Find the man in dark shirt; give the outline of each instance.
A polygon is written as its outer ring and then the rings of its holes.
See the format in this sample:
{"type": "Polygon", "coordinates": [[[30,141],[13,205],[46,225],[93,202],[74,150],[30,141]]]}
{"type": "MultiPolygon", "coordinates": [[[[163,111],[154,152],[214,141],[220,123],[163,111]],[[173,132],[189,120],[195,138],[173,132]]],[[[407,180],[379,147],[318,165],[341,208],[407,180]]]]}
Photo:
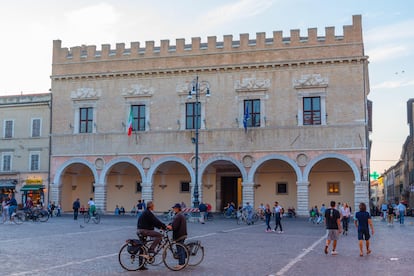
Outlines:
{"type": "Polygon", "coordinates": [[[330,208],[325,211],[325,217],[326,229],[328,230],[328,234],[325,247],[324,250],[325,254],[328,254],[328,249],[331,241],[333,241],[332,251],[332,255],[337,255],[336,247],[337,245],[337,241],[341,232],[341,228],[340,215],[339,211],[335,208],[336,202],[331,200],[330,204],[330,208]]]}
{"type": "Polygon", "coordinates": [[[363,240],[365,240],[366,246],[366,253],[367,255],[371,253],[370,247],[370,243],[369,238],[370,240],[369,228],[371,228],[372,235],[374,235],[374,230],[372,220],[370,215],[366,210],[366,204],[364,203],[360,203],[359,207],[360,211],[355,214],[355,216],[356,220],[354,221],[355,225],[358,229],[358,235],[360,254],[361,258],[363,255],[363,240]]]}
{"type": "Polygon", "coordinates": [[[162,234],[157,231],[153,229],[156,228],[166,230],[166,225],[159,220],[153,213],[154,207],[153,201],[149,201],[147,204],[147,208],[143,211],[142,215],[138,218],[137,229],[138,227],[138,233],[143,235],[145,236],[149,236],[154,238],[154,240],[149,249],[149,253],[154,253],[154,250],[156,247],[160,242],[162,238],[162,234]]]}
{"type": "MultiPolygon", "coordinates": [[[[181,209],[181,204],[177,203],[172,207],[175,214],[174,219],[171,225],[168,225],[168,229],[172,230],[173,232],[173,240],[184,245],[184,242],[187,236],[187,225],[185,216],[182,214],[181,209]]],[[[178,266],[174,267],[178,270],[180,270],[185,264],[186,255],[184,250],[180,247],[177,247],[178,252],[179,256],[179,262],[178,266]]]]}

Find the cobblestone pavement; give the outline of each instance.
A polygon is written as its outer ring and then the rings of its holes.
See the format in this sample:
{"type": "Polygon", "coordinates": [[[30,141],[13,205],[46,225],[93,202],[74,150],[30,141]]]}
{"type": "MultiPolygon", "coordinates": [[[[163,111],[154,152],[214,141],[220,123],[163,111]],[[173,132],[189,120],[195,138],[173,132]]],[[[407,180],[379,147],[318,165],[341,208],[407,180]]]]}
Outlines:
{"type": "Polygon", "coordinates": [[[401,226],[396,222],[392,227],[377,219],[373,219],[376,232],[372,239],[372,255],[360,257],[355,226],[350,224],[349,235],[341,237],[338,243],[338,256],[325,255],[323,251],[326,232],[323,226],[310,223],[304,218],[291,219],[287,218],[282,220],[285,233],[266,233],[264,224],[260,222],[250,226],[236,224],[235,220],[216,217],[205,224],[188,223],[189,239],[200,240],[205,248],[205,259],[199,266],[186,268],[179,272],[171,272],[162,264],[158,266],[148,266],[149,270],[140,272],[128,272],[122,269],[118,262],[118,251],[126,239],[135,238],[136,218],[129,216],[122,217],[104,216],[99,224],[84,224],[82,220],[74,221],[70,215],[52,219],[45,223],[26,222],[22,225],[6,224],[0,225],[0,259],[2,263],[0,275],[160,275],[302,275],[412,275],[414,260],[414,218],[406,218],[406,224],[401,226]]]}

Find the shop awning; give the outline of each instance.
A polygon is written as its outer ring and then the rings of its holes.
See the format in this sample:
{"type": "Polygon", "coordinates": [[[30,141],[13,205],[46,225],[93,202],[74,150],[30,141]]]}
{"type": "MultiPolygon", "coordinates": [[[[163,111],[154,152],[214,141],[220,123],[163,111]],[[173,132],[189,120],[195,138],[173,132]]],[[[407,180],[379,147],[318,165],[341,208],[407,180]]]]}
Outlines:
{"type": "Polygon", "coordinates": [[[16,183],[17,185],[17,180],[15,179],[0,179],[0,189],[4,188],[7,189],[15,189],[16,183]]]}
{"type": "Polygon", "coordinates": [[[20,190],[21,191],[37,191],[44,188],[44,186],[42,185],[27,185],[23,186],[20,190]]]}

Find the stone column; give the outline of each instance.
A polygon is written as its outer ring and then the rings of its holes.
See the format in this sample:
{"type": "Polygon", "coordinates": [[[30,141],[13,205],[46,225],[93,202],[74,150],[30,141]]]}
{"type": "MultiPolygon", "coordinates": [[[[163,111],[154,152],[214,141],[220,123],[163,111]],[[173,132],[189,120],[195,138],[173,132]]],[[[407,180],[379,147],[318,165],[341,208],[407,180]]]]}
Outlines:
{"type": "Polygon", "coordinates": [[[97,210],[101,210],[100,211],[105,213],[106,211],[106,185],[105,185],[101,183],[95,183],[94,186],[95,191],[94,196],[95,197],[94,199],[97,210]]]}
{"type": "Polygon", "coordinates": [[[141,196],[144,201],[145,199],[145,202],[152,201],[153,201],[153,192],[152,183],[150,182],[143,182],[142,185],[142,191],[141,196]]]}
{"type": "Polygon", "coordinates": [[[302,216],[308,216],[309,212],[308,210],[309,206],[309,182],[297,182],[297,207],[296,211],[297,215],[302,216]]]}
{"type": "Polygon", "coordinates": [[[368,181],[354,181],[355,190],[354,191],[354,207],[353,211],[355,212],[359,211],[359,205],[362,201],[363,202],[365,203],[367,207],[367,211],[370,212],[369,197],[369,190],[368,192],[369,186],[368,181]]]}
{"type": "Polygon", "coordinates": [[[246,182],[242,182],[242,201],[243,199],[242,206],[243,206],[248,202],[254,209],[254,183],[252,182],[250,183],[246,182]]]}

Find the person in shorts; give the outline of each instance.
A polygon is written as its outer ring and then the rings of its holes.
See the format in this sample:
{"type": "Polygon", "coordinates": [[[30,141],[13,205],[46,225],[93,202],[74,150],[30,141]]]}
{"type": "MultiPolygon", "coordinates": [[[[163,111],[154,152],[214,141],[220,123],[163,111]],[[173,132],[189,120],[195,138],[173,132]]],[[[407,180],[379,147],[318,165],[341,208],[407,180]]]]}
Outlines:
{"type": "Polygon", "coordinates": [[[326,243],[324,250],[325,254],[328,254],[328,249],[331,242],[331,240],[333,244],[332,247],[332,255],[337,255],[336,247],[337,245],[337,241],[339,238],[340,233],[342,232],[341,225],[340,215],[339,211],[335,208],[336,202],[331,200],[330,204],[330,208],[325,211],[325,220],[326,228],[328,232],[326,243]]]}
{"type": "Polygon", "coordinates": [[[356,213],[354,223],[358,230],[358,235],[360,254],[361,258],[363,255],[363,240],[365,240],[366,248],[366,253],[367,255],[371,253],[370,246],[370,236],[369,231],[371,228],[371,232],[373,236],[374,234],[374,230],[372,220],[370,215],[366,210],[366,204],[364,203],[360,203],[359,206],[359,212],[356,213]]]}

